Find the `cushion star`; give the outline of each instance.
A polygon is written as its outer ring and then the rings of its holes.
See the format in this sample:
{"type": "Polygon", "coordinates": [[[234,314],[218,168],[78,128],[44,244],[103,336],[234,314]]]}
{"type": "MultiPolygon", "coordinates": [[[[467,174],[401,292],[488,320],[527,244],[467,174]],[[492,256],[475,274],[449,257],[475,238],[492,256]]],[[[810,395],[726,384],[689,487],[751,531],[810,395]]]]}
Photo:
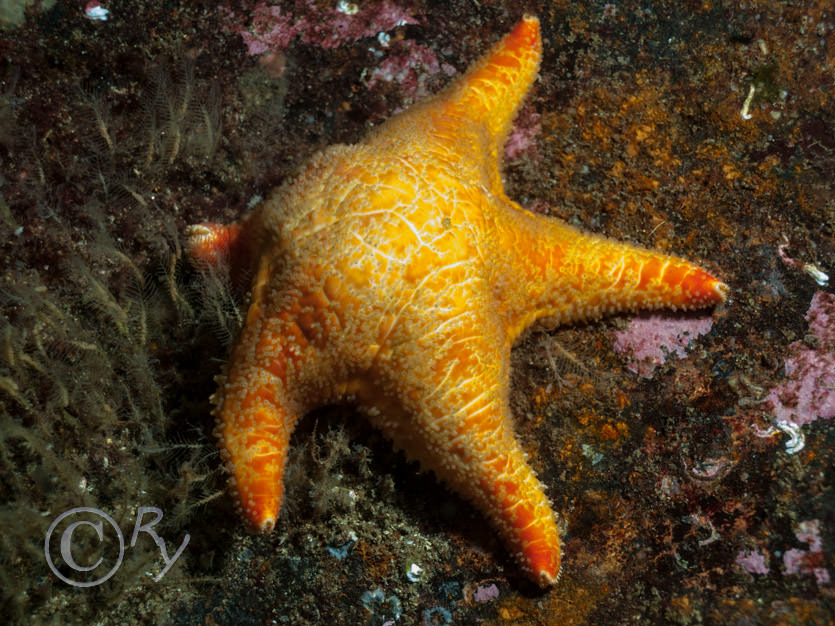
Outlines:
{"type": "Polygon", "coordinates": [[[228,260],[239,275],[252,277],[246,317],[214,399],[219,439],[244,516],[263,533],[274,528],[283,497],[283,477],[291,433],[297,420],[316,407],[337,402],[351,402],[398,447],[471,502],[489,519],[526,574],[543,586],[556,583],[561,567],[560,538],[551,506],[514,435],[509,404],[509,363],[513,342],[534,322],[566,323],[639,308],[693,309],[724,301],[728,287],[708,272],[682,259],[582,232],[556,219],[530,213],[505,196],[499,160],[515,114],[538,72],[541,44],[538,19],[526,16],[464,75],[432,99],[394,117],[355,146],[334,145],[312,157],[291,180],[271,192],[261,204],[234,225],[200,224],[187,230],[189,252],[198,262],[216,264],[228,260]]]}

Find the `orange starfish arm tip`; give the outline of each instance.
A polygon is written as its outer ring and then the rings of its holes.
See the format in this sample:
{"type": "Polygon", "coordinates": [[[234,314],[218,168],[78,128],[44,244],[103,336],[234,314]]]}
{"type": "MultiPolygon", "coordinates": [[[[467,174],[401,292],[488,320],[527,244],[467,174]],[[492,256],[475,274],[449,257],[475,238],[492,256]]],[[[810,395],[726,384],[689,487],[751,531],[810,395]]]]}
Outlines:
{"type": "Polygon", "coordinates": [[[708,274],[708,278],[704,280],[703,286],[706,292],[712,295],[711,304],[725,302],[729,294],[730,289],[728,285],[722,281],[708,274]]]}
{"type": "Polygon", "coordinates": [[[187,254],[198,264],[207,264],[215,268],[224,258],[228,261],[239,239],[240,227],[238,223],[223,225],[215,223],[202,223],[187,227],[185,232],[187,254]]]}
{"type": "Polygon", "coordinates": [[[517,520],[516,536],[521,545],[521,556],[520,561],[533,578],[543,586],[554,585],[559,577],[561,566],[561,546],[550,510],[546,515],[538,514],[529,506],[527,511],[522,511],[517,520]]]}
{"type": "Polygon", "coordinates": [[[232,461],[232,483],[236,491],[243,516],[254,529],[261,532],[269,532],[274,528],[283,497],[284,450],[277,449],[269,432],[265,433],[256,427],[243,432],[247,433],[243,438],[236,433],[222,439],[226,442],[226,448],[232,461]]]}
{"type": "Polygon", "coordinates": [[[504,53],[488,55],[489,64],[498,66],[503,65],[514,67],[516,63],[507,61],[508,58],[516,58],[525,57],[533,53],[538,55],[541,44],[539,19],[535,16],[525,15],[507,35],[500,41],[497,52],[504,53]]]}
{"type": "Polygon", "coordinates": [[[243,516],[252,528],[258,532],[269,533],[275,528],[278,512],[278,504],[281,500],[280,494],[274,489],[275,482],[281,482],[280,477],[267,472],[251,484],[252,491],[245,497],[240,496],[243,516]],[[273,477],[272,484],[267,484],[271,475],[273,477]]]}
{"type": "Polygon", "coordinates": [[[496,148],[501,148],[511,127],[514,116],[537,74],[541,55],[541,45],[539,21],[536,17],[526,16],[503,38],[442,95],[450,97],[433,101],[440,105],[440,116],[435,119],[442,127],[454,119],[458,141],[466,132],[463,128],[474,124],[484,124],[488,136],[498,144],[496,148]]]}
{"type": "MultiPolygon", "coordinates": [[[[540,26],[538,18],[531,16],[526,16],[485,55],[477,62],[458,85],[461,91],[484,90],[486,109],[495,107],[497,99],[502,98],[501,89],[512,89],[519,83],[517,73],[521,71],[536,73],[541,51],[540,26]]],[[[519,100],[518,94],[514,94],[515,99],[519,100]]]]}
{"type": "Polygon", "coordinates": [[[664,280],[670,285],[679,285],[684,298],[683,308],[700,308],[718,304],[726,300],[729,292],[728,285],[703,269],[688,263],[667,269],[664,273],[664,280]]]}

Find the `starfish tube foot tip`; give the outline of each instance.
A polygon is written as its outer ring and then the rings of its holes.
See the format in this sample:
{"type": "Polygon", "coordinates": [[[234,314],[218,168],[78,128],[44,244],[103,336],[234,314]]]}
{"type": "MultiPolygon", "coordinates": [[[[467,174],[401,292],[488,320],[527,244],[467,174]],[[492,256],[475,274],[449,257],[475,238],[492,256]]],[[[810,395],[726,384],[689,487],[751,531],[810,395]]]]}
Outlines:
{"type": "Polygon", "coordinates": [[[559,579],[562,567],[561,560],[561,549],[558,542],[556,545],[544,546],[544,550],[537,555],[523,555],[517,559],[521,562],[527,562],[529,565],[525,567],[530,577],[542,587],[546,587],[555,585],[559,579]]]}
{"type": "Polygon", "coordinates": [[[197,263],[205,263],[211,266],[216,266],[223,256],[228,256],[229,251],[238,235],[239,230],[236,224],[227,226],[213,223],[203,223],[190,226],[185,231],[187,253],[197,263]]]}
{"type": "Polygon", "coordinates": [[[545,588],[556,585],[558,583],[561,573],[561,568],[555,573],[548,571],[540,571],[535,575],[535,579],[541,588],[545,588]]]}
{"type": "Polygon", "coordinates": [[[729,296],[730,290],[729,286],[725,283],[717,280],[713,287],[716,294],[719,302],[725,302],[729,296]]]}

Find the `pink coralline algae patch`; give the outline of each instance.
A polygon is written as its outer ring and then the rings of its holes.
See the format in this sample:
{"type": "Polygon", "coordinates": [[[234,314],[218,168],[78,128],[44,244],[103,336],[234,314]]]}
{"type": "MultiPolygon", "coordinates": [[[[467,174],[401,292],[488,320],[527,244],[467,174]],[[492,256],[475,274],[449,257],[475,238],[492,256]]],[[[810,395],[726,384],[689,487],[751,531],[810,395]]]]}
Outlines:
{"type": "Polygon", "coordinates": [[[819,585],[828,584],[831,580],[829,572],[823,565],[825,561],[820,534],[820,523],[818,519],[801,522],[795,534],[798,540],[809,545],[809,550],[789,549],[783,555],[783,561],[786,574],[812,574],[819,585]]]}
{"type": "Polygon", "coordinates": [[[511,160],[515,159],[528,152],[534,152],[536,145],[536,138],[541,132],[542,128],[539,114],[532,110],[527,111],[523,110],[514,122],[514,127],[507,140],[505,146],[505,155],[507,159],[511,160]]]}
{"type": "Polygon", "coordinates": [[[260,55],[270,52],[281,52],[298,37],[304,43],[328,49],[366,37],[371,37],[400,25],[418,23],[409,13],[389,0],[357,3],[345,2],[328,3],[327,8],[312,0],[297,0],[293,3],[285,3],[280,7],[261,2],[246,16],[238,15],[227,7],[220,7],[227,15],[227,31],[240,34],[250,55],[260,55]]]}
{"type": "Polygon", "coordinates": [[[800,426],[810,423],[820,418],[829,419],[835,417],[835,294],[816,292],[806,316],[810,332],[816,339],[817,346],[811,347],[801,340],[789,345],[790,356],[785,362],[786,380],[771,390],[767,397],[773,407],[776,420],[788,422],[800,426]]]}
{"type": "Polygon", "coordinates": [[[756,574],[768,574],[770,570],[767,564],[765,556],[760,551],[746,550],[742,550],[737,555],[735,559],[736,564],[740,565],[743,569],[749,573],[756,574]]]}
{"type": "Polygon", "coordinates": [[[473,600],[477,603],[485,603],[490,601],[493,599],[498,598],[499,594],[499,590],[495,584],[491,584],[489,585],[485,585],[479,586],[473,596],[473,600]]]}
{"type": "Polygon", "coordinates": [[[619,353],[625,353],[630,357],[626,367],[631,371],[645,378],[651,377],[656,367],[662,365],[669,356],[685,357],[687,347],[692,340],[710,331],[713,322],[711,316],[693,317],[680,317],[651,314],[633,318],[626,330],[614,332],[614,350],[619,353]]]}
{"type": "Polygon", "coordinates": [[[456,73],[455,68],[448,64],[440,62],[434,51],[411,40],[402,40],[394,44],[388,56],[371,74],[367,83],[368,89],[373,89],[381,83],[393,83],[398,85],[404,97],[417,101],[425,98],[432,92],[428,87],[429,79],[441,72],[448,76],[456,73]]]}

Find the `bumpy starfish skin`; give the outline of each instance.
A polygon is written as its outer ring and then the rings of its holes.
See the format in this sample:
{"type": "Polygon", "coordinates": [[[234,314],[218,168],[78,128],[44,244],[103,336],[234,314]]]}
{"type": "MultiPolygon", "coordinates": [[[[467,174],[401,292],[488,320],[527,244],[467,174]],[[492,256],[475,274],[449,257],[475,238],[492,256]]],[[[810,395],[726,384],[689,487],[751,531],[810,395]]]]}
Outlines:
{"type": "Polygon", "coordinates": [[[356,146],[334,146],[314,156],[295,178],[274,191],[257,208],[233,226],[199,225],[189,229],[189,249],[194,258],[216,264],[223,255],[252,272],[248,313],[215,398],[219,437],[245,517],[260,531],[274,528],[282,500],[284,471],[290,436],[298,417],[325,403],[350,402],[398,446],[471,502],[491,521],[526,573],[543,586],[557,582],[562,555],[557,525],[547,497],[514,437],[508,400],[510,350],[520,333],[537,320],[561,323],[639,308],[689,309],[708,306],[725,299],[727,285],[685,260],[583,233],[557,220],[528,213],[504,194],[500,172],[500,156],[516,110],[536,77],[541,51],[538,19],[527,16],[463,76],[436,97],[393,118],[356,146]]]}

